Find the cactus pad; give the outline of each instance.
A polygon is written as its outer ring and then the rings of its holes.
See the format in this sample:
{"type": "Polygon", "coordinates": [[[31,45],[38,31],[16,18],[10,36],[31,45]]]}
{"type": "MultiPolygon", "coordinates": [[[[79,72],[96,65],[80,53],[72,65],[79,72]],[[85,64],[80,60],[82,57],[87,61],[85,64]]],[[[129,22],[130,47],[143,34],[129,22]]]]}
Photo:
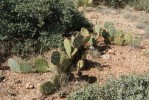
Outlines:
{"type": "Polygon", "coordinates": [[[73,45],[74,47],[78,49],[81,47],[79,46],[82,46],[84,42],[84,37],[82,35],[78,35],[74,38],[73,45]]]}
{"type": "Polygon", "coordinates": [[[40,86],[40,92],[44,95],[48,95],[52,94],[55,90],[55,88],[54,84],[49,81],[47,82],[46,82],[41,85],[40,86]]]}
{"type": "Polygon", "coordinates": [[[34,63],[34,67],[37,72],[46,72],[50,71],[49,66],[47,61],[43,59],[36,59],[34,63]]]}
{"type": "Polygon", "coordinates": [[[29,73],[33,72],[33,70],[32,65],[26,62],[24,62],[20,64],[20,69],[22,73],[29,73]]]}
{"type": "Polygon", "coordinates": [[[81,28],[81,34],[83,37],[87,37],[90,36],[89,31],[85,28],[81,28]]]}
{"type": "Polygon", "coordinates": [[[113,26],[113,23],[111,22],[106,22],[105,21],[104,26],[106,29],[110,26],[113,26]]]}
{"type": "Polygon", "coordinates": [[[125,41],[124,45],[128,45],[132,44],[132,35],[130,34],[126,34],[124,35],[125,41]]]}
{"type": "Polygon", "coordinates": [[[64,47],[68,56],[71,57],[71,54],[72,50],[70,41],[66,38],[64,40],[64,47]]]}
{"type": "Polygon", "coordinates": [[[10,58],[8,61],[8,65],[9,65],[11,70],[17,72],[21,72],[20,66],[18,62],[15,60],[10,58]]]}
{"type": "Polygon", "coordinates": [[[114,42],[114,44],[118,45],[123,46],[125,41],[124,37],[115,37],[114,42]]]}
{"type": "Polygon", "coordinates": [[[110,37],[112,37],[113,38],[116,33],[116,30],[114,26],[112,25],[107,28],[107,29],[109,33],[110,37]]]}

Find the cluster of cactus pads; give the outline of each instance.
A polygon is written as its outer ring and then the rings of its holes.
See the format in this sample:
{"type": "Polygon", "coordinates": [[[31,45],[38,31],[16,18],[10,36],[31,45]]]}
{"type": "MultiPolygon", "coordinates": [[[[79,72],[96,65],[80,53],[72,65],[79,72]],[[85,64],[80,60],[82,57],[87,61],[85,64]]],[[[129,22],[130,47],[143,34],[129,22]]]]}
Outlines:
{"type": "Polygon", "coordinates": [[[95,25],[93,34],[90,34],[88,30],[85,28],[81,28],[81,31],[76,34],[72,34],[72,36],[70,37],[65,37],[64,41],[64,45],[65,51],[56,50],[52,52],[51,57],[51,65],[49,65],[47,61],[41,58],[39,59],[35,59],[33,64],[31,64],[28,62],[24,61],[20,61],[16,59],[10,59],[9,58],[8,63],[11,69],[12,70],[16,72],[26,73],[35,72],[46,72],[51,71],[56,72],[56,74],[52,80],[44,83],[40,86],[40,91],[41,93],[46,95],[48,94],[52,94],[59,86],[59,82],[61,74],[69,72],[71,72],[70,66],[75,65],[77,66],[76,69],[78,76],[81,71],[81,69],[84,65],[84,59],[86,58],[86,54],[87,54],[85,50],[89,49],[88,48],[93,46],[93,47],[97,45],[99,36],[101,36],[104,38],[104,42],[108,45],[114,44],[119,45],[126,45],[131,44],[132,40],[132,38],[131,34],[125,34],[121,31],[117,31],[112,23],[108,22],[107,21],[104,25],[104,28],[99,28],[101,27],[97,24],[95,25]],[[54,66],[54,71],[51,69],[53,69],[52,66],[54,66]],[[80,52],[81,50],[81,54],[80,52]],[[78,56],[79,54],[79,58],[78,56]]]}
{"type": "Polygon", "coordinates": [[[24,73],[39,72],[47,72],[51,70],[49,66],[47,61],[43,59],[35,59],[34,64],[29,63],[28,61],[24,61],[19,58],[15,59],[10,58],[8,61],[8,65],[9,65],[11,70],[15,72],[24,73]]]}
{"type": "Polygon", "coordinates": [[[74,59],[77,60],[75,65],[77,66],[77,74],[79,74],[81,70],[81,69],[84,65],[84,61],[86,54],[84,51],[82,55],[81,54],[81,58],[76,59],[77,56],[76,55],[78,54],[79,50],[82,50],[79,48],[84,48],[86,44],[91,44],[88,42],[92,40],[90,39],[93,38],[87,29],[83,28],[82,28],[80,32],[79,32],[75,35],[73,35],[69,38],[65,38],[64,41],[64,45],[65,51],[61,51],[57,50],[52,52],[51,57],[51,61],[52,65],[54,65],[55,66],[57,71],[56,70],[57,74],[54,77],[52,81],[49,81],[44,83],[40,86],[40,90],[42,94],[51,94],[53,90],[54,90],[59,87],[59,82],[61,74],[69,72],[68,73],[70,72],[69,66],[70,68],[73,63],[74,63],[74,59]]]}
{"type": "Polygon", "coordinates": [[[132,35],[130,34],[126,34],[122,31],[116,30],[116,29],[113,24],[114,23],[109,22],[105,22],[104,24],[104,28],[100,28],[98,24],[97,26],[96,24],[95,29],[96,34],[98,31],[100,36],[101,35],[104,39],[104,42],[108,45],[109,45],[113,44],[122,46],[126,45],[130,45],[132,42],[132,35]]]}

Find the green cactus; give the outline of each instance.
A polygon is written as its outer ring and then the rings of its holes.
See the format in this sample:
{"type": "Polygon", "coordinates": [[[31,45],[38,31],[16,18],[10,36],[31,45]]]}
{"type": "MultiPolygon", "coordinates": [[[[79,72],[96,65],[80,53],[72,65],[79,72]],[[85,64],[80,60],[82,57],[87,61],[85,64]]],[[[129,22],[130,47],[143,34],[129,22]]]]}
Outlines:
{"type": "Polygon", "coordinates": [[[123,31],[117,30],[116,35],[115,33],[114,37],[120,37],[124,36],[124,35],[123,31]]]}
{"type": "Polygon", "coordinates": [[[24,61],[25,62],[21,61],[23,62],[19,62],[15,60],[10,58],[8,61],[8,65],[9,65],[11,70],[15,72],[24,73],[28,73],[33,72],[33,70],[32,65],[24,61]]]}
{"type": "Polygon", "coordinates": [[[96,34],[95,39],[98,39],[99,35],[101,35],[101,29],[99,25],[97,23],[94,28],[94,30],[96,34]]]}
{"type": "Polygon", "coordinates": [[[91,34],[90,39],[88,42],[90,46],[94,46],[92,45],[96,44],[96,40],[94,36],[92,35],[91,34]]]}
{"type": "Polygon", "coordinates": [[[79,60],[77,64],[78,69],[79,68],[83,68],[84,64],[83,60],[79,60]]]}
{"type": "Polygon", "coordinates": [[[81,35],[84,37],[86,37],[90,36],[90,35],[89,31],[85,28],[81,28],[81,35]]]}
{"type": "Polygon", "coordinates": [[[84,61],[83,60],[79,60],[77,64],[77,72],[78,76],[81,70],[81,67],[82,69],[84,65],[84,61]]]}
{"type": "Polygon", "coordinates": [[[8,65],[9,65],[11,70],[17,72],[21,72],[20,65],[16,60],[10,58],[8,61],[8,65]]]}
{"type": "Polygon", "coordinates": [[[71,63],[71,58],[68,58],[64,52],[54,51],[51,56],[51,62],[55,65],[57,66],[57,70],[61,72],[66,72],[66,70],[69,66],[71,63]]]}
{"type": "Polygon", "coordinates": [[[40,92],[44,95],[49,95],[54,93],[55,91],[55,86],[52,82],[48,81],[49,82],[46,82],[41,85],[40,86],[40,92]]]}
{"type": "Polygon", "coordinates": [[[83,36],[78,34],[74,39],[73,44],[74,47],[78,49],[83,45],[84,41],[84,37],[83,36]]]}
{"type": "Polygon", "coordinates": [[[59,63],[63,62],[64,58],[66,57],[64,53],[59,51],[56,51],[52,52],[51,58],[51,62],[55,65],[59,65],[59,63]]]}
{"type": "Polygon", "coordinates": [[[111,38],[114,38],[115,33],[116,35],[116,30],[114,26],[112,25],[107,28],[107,29],[111,38]]]}
{"type": "Polygon", "coordinates": [[[75,38],[72,34],[71,39],[71,46],[74,47],[73,42],[74,42],[74,38],[75,38]]]}
{"type": "Polygon", "coordinates": [[[59,74],[52,77],[52,83],[54,84],[55,88],[59,89],[57,88],[59,88],[61,84],[60,83],[61,79],[59,78],[61,78],[61,74],[59,74]]]}
{"type": "Polygon", "coordinates": [[[20,62],[20,69],[22,73],[29,73],[34,72],[34,71],[31,64],[30,64],[26,62],[22,62],[21,64],[20,62]]]}
{"type": "Polygon", "coordinates": [[[132,35],[130,34],[125,34],[124,37],[125,40],[124,45],[131,45],[132,43],[132,35]]]}
{"type": "Polygon", "coordinates": [[[64,47],[68,56],[71,58],[71,54],[72,50],[70,41],[66,38],[64,40],[64,47]]]}
{"type": "Polygon", "coordinates": [[[102,37],[104,38],[104,42],[108,45],[111,45],[112,40],[111,42],[111,36],[110,38],[109,32],[107,32],[104,28],[102,31],[102,37]]]}
{"type": "Polygon", "coordinates": [[[104,26],[106,29],[110,26],[113,26],[113,23],[111,22],[106,22],[105,21],[104,26]]]}
{"type": "Polygon", "coordinates": [[[59,65],[57,66],[60,71],[62,72],[66,72],[67,70],[67,69],[71,63],[72,63],[70,58],[64,58],[63,62],[59,63],[59,65]]]}
{"type": "Polygon", "coordinates": [[[50,71],[50,69],[48,63],[45,59],[36,59],[34,63],[34,67],[35,71],[40,72],[46,72],[50,71]]]}
{"type": "Polygon", "coordinates": [[[125,41],[124,37],[123,36],[121,37],[115,37],[114,42],[114,44],[118,45],[123,46],[125,41]]]}
{"type": "Polygon", "coordinates": [[[105,39],[110,37],[109,33],[104,29],[103,29],[101,33],[102,33],[102,37],[105,39]]]}

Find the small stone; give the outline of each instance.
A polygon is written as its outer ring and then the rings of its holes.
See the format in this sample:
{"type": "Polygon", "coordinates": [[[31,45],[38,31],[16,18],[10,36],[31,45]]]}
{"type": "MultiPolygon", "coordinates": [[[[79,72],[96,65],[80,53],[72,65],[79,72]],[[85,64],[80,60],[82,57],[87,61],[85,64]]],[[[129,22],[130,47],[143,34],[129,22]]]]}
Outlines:
{"type": "Polygon", "coordinates": [[[115,55],[115,51],[113,50],[108,50],[108,53],[111,54],[115,55]]]}
{"type": "Polygon", "coordinates": [[[33,84],[32,83],[28,83],[27,85],[26,83],[26,89],[34,89],[35,88],[33,84]]]}
{"type": "Polygon", "coordinates": [[[0,75],[0,82],[2,82],[5,78],[3,75],[0,75]]]}
{"type": "Polygon", "coordinates": [[[102,57],[104,60],[108,60],[112,57],[108,54],[104,54],[106,55],[102,55],[102,57]]]}

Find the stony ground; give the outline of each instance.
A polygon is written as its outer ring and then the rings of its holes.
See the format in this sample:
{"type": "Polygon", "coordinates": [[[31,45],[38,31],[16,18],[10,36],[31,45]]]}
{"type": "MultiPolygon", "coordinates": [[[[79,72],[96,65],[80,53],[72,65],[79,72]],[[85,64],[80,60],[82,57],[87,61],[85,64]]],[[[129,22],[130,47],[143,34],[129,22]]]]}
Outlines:
{"type": "MultiPolygon", "coordinates": [[[[98,83],[102,84],[107,77],[118,77],[125,74],[127,75],[136,73],[137,74],[145,73],[149,72],[149,43],[148,38],[143,38],[139,45],[140,46],[139,48],[135,48],[132,46],[114,46],[106,52],[102,56],[98,57],[95,55],[89,55],[88,59],[92,62],[96,62],[98,64],[88,64],[87,66],[91,68],[82,71],[83,73],[82,83],[73,81],[65,87],[64,87],[67,92],[67,89],[72,88],[78,84],[83,84],[84,81],[89,82],[93,82],[97,81],[98,83]]],[[[45,97],[44,98],[40,92],[39,93],[39,88],[40,84],[48,80],[52,77],[53,74],[49,72],[50,73],[43,73],[45,74],[40,73],[22,74],[13,72],[8,69],[4,70],[1,65],[1,69],[0,73],[4,75],[4,78],[0,78],[0,100],[60,100],[57,93],[53,95],[45,97]]],[[[102,6],[99,7],[94,8],[89,8],[85,11],[85,15],[91,22],[95,24],[97,23],[103,26],[104,22],[107,21],[113,22],[117,29],[123,30],[125,32],[131,33],[135,36],[139,34],[143,35],[146,31],[142,28],[137,28],[139,20],[149,15],[142,11],[136,11],[131,8],[132,7],[127,7],[124,9],[117,10],[109,8],[102,6]]],[[[7,65],[7,63],[4,64],[7,65]]]]}

